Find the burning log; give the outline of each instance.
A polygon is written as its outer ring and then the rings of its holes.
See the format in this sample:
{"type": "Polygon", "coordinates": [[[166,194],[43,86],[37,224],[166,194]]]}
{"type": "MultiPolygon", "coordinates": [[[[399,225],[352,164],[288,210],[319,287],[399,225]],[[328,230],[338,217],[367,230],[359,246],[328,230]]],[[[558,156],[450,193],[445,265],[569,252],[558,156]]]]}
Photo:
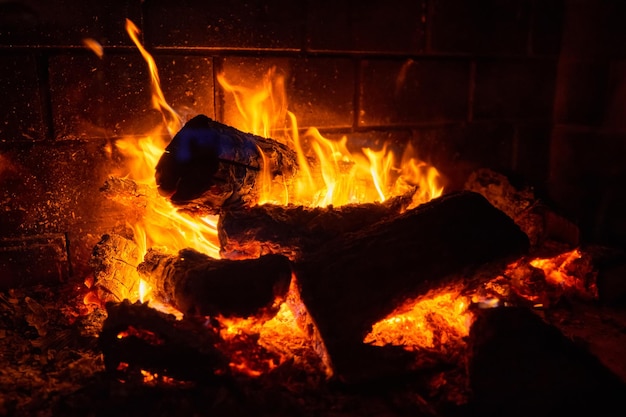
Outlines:
{"type": "Polygon", "coordinates": [[[229,316],[246,317],[277,312],[278,306],[275,301],[284,299],[291,279],[291,266],[288,259],[280,255],[267,255],[259,258],[239,261],[215,259],[190,249],[180,250],[179,255],[167,255],[154,250],[149,251],[138,268],[139,272],[158,295],[160,299],[168,302],[185,314],[205,316],[229,316]]]}
{"type": "Polygon", "coordinates": [[[205,214],[217,214],[223,210],[250,206],[258,201],[261,186],[259,180],[263,175],[282,188],[288,185],[297,170],[296,156],[294,152],[279,142],[244,132],[212,120],[204,115],[199,115],[188,121],[170,142],[156,167],[156,180],[160,193],[169,198],[174,205],[193,211],[199,211],[205,214]]]}
{"type": "Polygon", "coordinates": [[[245,210],[228,211],[219,216],[218,231],[222,256],[230,259],[255,258],[268,253],[282,254],[293,260],[299,258],[301,254],[312,252],[333,239],[348,232],[354,232],[377,222],[388,220],[398,215],[411,204],[412,194],[389,199],[383,203],[354,204],[339,207],[311,208],[300,206],[280,206],[267,204],[253,207],[245,210]]]}
{"type": "Polygon", "coordinates": [[[111,301],[119,302],[125,299],[138,297],[139,276],[137,270],[137,266],[141,261],[141,252],[134,241],[117,234],[104,234],[93,249],[90,264],[94,271],[95,288],[99,300],[104,302],[111,301]]]}
{"type": "Polygon", "coordinates": [[[380,222],[368,228],[341,236],[312,253],[304,254],[303,259],[295,264],[295,271],[300,288],[301,297],[317,326],[338,374],[348,378],[371,360],[363,348],[362,341],[373,324],[407,299],[426,292],[432,282],[482,263],[522,253],[529,248],[528,238],[509,217],[491,205],[484,197],[472,192],[462,192],[441,197],[398,216],[387,222],[380,222]],[[365,353],[361,359],[355,359],[357,352],[365,353]]]}
{"type": "Polygon", "coordinates": [[[546,241],[555,240],[570,244],[573,248],[579,244],[579,231],[576,225],[553,211],[535,196],[534,191],[529,187],[516,188],[509,181],[506,176],[488,169],[479,169],[471,174],[465,185],[466,190],[477,192],[485,197],[488,201],[511,217],[528,236],[532,247],[537,248],[541,247],[546,241]]]}
{"type": "Polygon", "coordinates": [[[172,316],[157,311],[141,303],[132,304],[127,300],[121,303],[106,303],[107,316],[99,338],[99,345],[103,351],[106,370],[123,378],[134,372],[142,379],[140,371],[172,377],[178,380],[213,382],[222,381],[229,375],[228,360],[216,347],[221,341],[218,334],[207,327],[188,321],[178,321],[172,316]]]}

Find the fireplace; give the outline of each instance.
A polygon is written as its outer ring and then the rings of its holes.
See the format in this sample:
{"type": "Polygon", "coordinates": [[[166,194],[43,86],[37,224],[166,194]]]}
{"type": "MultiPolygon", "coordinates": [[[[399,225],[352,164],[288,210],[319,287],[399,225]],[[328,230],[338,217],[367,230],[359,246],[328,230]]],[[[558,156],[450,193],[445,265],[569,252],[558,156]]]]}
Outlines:
{"type": "MultiPolygon", "coordinates": [[[[290,2],[286,1],[220,2],[125,1],[114,5],[91,1],[77,7],[67,2],[14,1],[0,4],[0,83],[7,96],[0,104],[6,119],[0,126],[0,180],[4,210],[0,222],[0,254],[2,299],[8,331],[23,334],[18,350],[31,352],[25,358],[42,367],[55,362],[56,347],[35,345],[45,339],[47,323],[61,320],[50,313],[55,297],[77,303],[62,312],[74,317],[62,353],[75,356],[74,366],[98,366],[98,349],[82,354],[67,352],[101,330],[85,318],[81,299],[88,291],[82,282],[93,275],[92,251],[105,234],[128,235],[128,211],[101,191],[110,174],[124,175],[127,159],[117,146],[125,138],[143,135],[149,127],[162,125],[162,116],[152,105],[150,75],[144,58],[125,30],[125,18],[139,25],[141,41],[155,59],[165,99],[185,121],[201,113],[227,125],[242,126],[235,96],[219,81],[222,73],[232,85],[256,86],[272,71],[283,77],[289,110],[297,115],[300,133],[315,126],[324,136],[335,140],[348,135],[351,146],[380,146],[384,141],[399,149],[411,143],[421,159],[437,168],[446,180],[446,193],[463,190],[472,173],[483,167],[505,175],[515,187],[529,186],[566,226],[556,234],[570,245],[601,246],[599,282],[601,302],[564,314],[564,322],[594,321],[593,330],[566,323],[571,334],[584,340],[613,372],[626,375],[615,351],[592,344],[598,333],[615,331],[622,319],[625,230],[622,181],[626,175],[621,159],[626,141],[622,119],[624,34],[621,25],[626,9],[612,2],[519,0],[467,2],[459,0],[428,0],[388,2],[290,2]]],[[[249,401],[270,414],[271,400],[283,404],[277,415],[300,411],[332,413],[323,402],[340,408],[337,415],[362,415],[368,407],[390,415],[472,413],[464,405],[450,410],[432,407],[436,382],[455,376],[435,366],[428,386],[423,380],[397,380],[398,390],[379,388],[380,381],[339,387],[323,385],[327,398],[306,390],[302,408],[282,389],[267,391],[274,399],[249,401]],[[365,400],[377,388],[385,394],[365,400]]],[[[114,381],[110,398],[127,414],[152,396],[163,394],[173,409],[185,402],[189,414],[202,407],[201,396],[212,398],[216,412],[251,412],[231,406],[236,392],[212,382],[194,390],[179,386],[180,402],[170,387],[133,384],[132,398],[114,381]]],[[[83,369],[74,376],[56,370],[52,379],[64,378],[83,388],[59,388],[44,378],[26,387],[43,405],[78,414],[89,413],[89,401],[102,386],[83,369]],[[43,385],[60,394],[42,396],[43,385]]],[[[545,330],[522,313],[512,318],[530,339],[545,330]]],[[[19,403],[37,409],[22,393],[1,406],[10,414],[19,403]]],[[[498,331],[505,331],[498,317],[484,319],[498,331]]],[[[14,372],[38,372],[33,364],[14,372]]],[[[479,398],[480,405],[493,400],[490,396],[479,398]]],[[[621,336],[610,333],[616,347],[621,336]]],[[[298,385],[307,378],[292,376],[298,385]]],[[[543,341],[556,337],[549,330],[543,341]]]]}

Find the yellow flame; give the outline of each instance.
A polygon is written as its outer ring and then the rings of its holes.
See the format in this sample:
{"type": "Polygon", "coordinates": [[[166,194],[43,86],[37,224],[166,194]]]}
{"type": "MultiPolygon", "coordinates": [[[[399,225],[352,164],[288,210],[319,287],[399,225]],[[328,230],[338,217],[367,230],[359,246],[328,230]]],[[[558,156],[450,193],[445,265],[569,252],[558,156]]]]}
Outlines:
{"type": "Polygon", "coordinates": [[[139,37],[140,32],[136,25],[130,20],[126,18],[126,28],[127,32],[147,63],[149,68],[151,78],[152,98],[153,108],[160,111],[163,117],[166,126],[171,136],[177,133],[182,128],[182,120],[173,108],[167,102],[161,89],[157,66],[153,58],[140,42],[139,37]]]}
{"type": "MultiPolygon", "coordinates": [[[[128,226],[133,230],[135,239],[140,251],[141,260],[149,248],[158,247],[173,254],[184,248],[191,248],[219,259],[219,247],[217,235],[217,220],[216,216],[195,217],[179,211],[165,198],[159,196],[154,174],[158,162],[173,133],[177,132],[182,127],[181,119],[166,101],[160,87],[158,74],[155,62],[139,41],[137,27],[127,19],[127,31],[141,52],[147,63],[151,74],[152,103],[163,115],[164,126],[157,126],[145,135],[125,137],[115,143],[116,148],[125,158],[125,167],[115,175],[130,178],[145,189],[145,206],[141,218],[128,226]]],[[[144,294],[135,294],[136,299],[142,298],[142,302],[150,299],[150,292],[144,287],[142,291],[140,282],[139,288],[144,294]]]]}
{"type": "Polygon", "coordinates": [[[219,74],[217,80],[225,91],[233,95],[239,115],[229,115],[233,125],[241,130],[272,138],[292,148],[297,153],[298,173],[289,195],[282,183],[273,184],[268,173],[263,173],[263,184],[259,203],[271,202],[281,204],[286,202],[311,206],[343,205],[353,203],[383,201],[392,196],[402,194],[416,188],[413,207],[443,194],[443,180],[437,170],[419,159],[413,149],[408,145],[401,159],[386,145],[377,151],[369,148],[359,149],[349,149],[349,139],[345,136],[338,140],[327,139],[315,128],[309,129],[300,137],[296,116],[288,110],[284,77],[273,67],[265,75],[259,87],[246,87],[230,83],[224,74],[219,74]]]}

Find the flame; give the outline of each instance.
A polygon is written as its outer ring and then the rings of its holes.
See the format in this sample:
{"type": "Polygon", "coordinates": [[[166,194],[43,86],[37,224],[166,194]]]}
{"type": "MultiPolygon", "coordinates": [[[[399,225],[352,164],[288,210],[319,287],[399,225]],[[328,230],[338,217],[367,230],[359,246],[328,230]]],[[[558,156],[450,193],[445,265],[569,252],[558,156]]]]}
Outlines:
{"type": "Polygon", "coordinates": [[[473,319],[473,314],[467,310],[471,303],[471,299],[462,294],[462,285],[430,292],[416,300],[409,301],[385,318],[374,324],[370,333],[365,337],[364,342],[377,346],[391,345],[402,346],[407,350],[428,349],[433,349],[443,352],[462,343],[464,337],[468,336],[473,319]]]}
{"type": "MultiPolygon", "coordinates": [[[[219,259],[219,246],[217,236],[217,220],[216,216],[194,217],[179,211],[166,199],[159,196],[154,174],[157,163],[172,135],[182,127],[181,119],[166,101],[161,89],[157,68],[154,60],[138,40],[139,30],[131,21],[127,20],[127,31],[148,64],[151,76],[152,96],[152,105],[163,114],[163,126],[154,127],[150,132],[142,136],[128,136],[116,142],[116,148],[125,158],[126,164],[123,171],[116,173],[116,176],[127,177],[145,188],[146,196],[143,216],[132,224],[128,225],[133,231],[142,259],[149,248],[159,247],[168,252],[174,253],[185,248],[191,248],[219,259]]],[[[145,286],[142,290],[140,282],[140,292],[137,296],[143,302],[149,300],[150,293],[145,286]]]]}
{"type": "Polygon", "coordinates": [[[104,55],[104,50],[102,46],[99,42],[92,38],[84,38],[83,41],[84,46],[88,49],[92,51],[98,58],[102,59],[104,55]]]}
{"type": "Polygon", "coordinates": [[[273,184],[265,174],[259,203],[271,202],[278,204],[290,203],[311,206],[339,206],[352,203],[381,202],[392,196],[417,188],[412,206],[416,206],[443,194],[443,179],[436,169],[420,160],[412,147],[407,146],[401,158],[386,144],[377,150],[368,148],[350,149],[348,136],[344,136],[338,140],[327,139],[315,128],[310,128],[301,137],[296,116],[288,110],[284,76],[272,67],[264,76],[260,86],[256,88],[236,85],[228,81],[224,74],[219,74],[217,80],[226,92],[233,94],[239,115],[228,115],[238,129],[274,139],[292,148],[297,154],[299,171],[290,195],[282,184],[273,184]]]}
{"type": "MultiPolygon", "coordinates": [[[[260,86],[250,87],[230,83],[224,73],[216,77],[224,90],[233,95],[239,115],[231,115],[233,126],[241,130],[277,140],[296,151],[300,173],[291,187],[274,184],[264,163],[260,203],[297,204],[312,206],[321,206],[384,201],[390,197],[414,191],[413,207],[443,194],[443,179],[436,169],[421,160],[410,145],[400,152],[389,143],[377,148],[353,148],[347,135],[337,139],[326,138],[314,127],[301,134],[296,115],[289,111],[284,76],[273,68],[265,74],[260,86]]],[[[219,259],[216,216],[193,217],[177,210],[168,200],[158,195],[154,174],[157,163],[172,136],[182,128],[183,120],[167,102],[160,85],[160,79],[155,61],[140,41],[140,31],[134,23],[127,19],[126,30],[148,65],[152,94],[152,106],[161,113],[163,122],[143,135],[125,137],[115,143],[115,149],[124,156],[125,167],[114,175],[131,179],[143,188],[146,197],[141,218],[128,225],[133,231],[142,259],[149,248],[157,247],[172,254],[186,247],[219,259]]],[[[278,364],[295,356],[292,352],[302,350],[302,346],[314,344],[312,349],[319,354],[323,368],[329,376],[332,372],[330,361],[325,354],[322,339],[311,342],[311,325],[305,325],[307,314],[295,290],[290,290],[288,301],[281,304],[277,315],[269,320],[215,318],[224,326],[220,336],[227,342],[241,342],[242,335],[258,335],[258,344],[279,355],[278,364]]],[[[436,295],[417,303],[412,311],[382,321],[365,340],[369,343],[384,343],[394,338],[393,333],[411,327],[416,340],[410,343],[429,347],[445,342],[435,329],[420,335],[421,329],[437,324],[448,326],[452,338],[467,334],[467,319],[465,309],[469,301],[458,294],[449,293],[436,295]]],[[[274,358],[258,358],[256,364],[233,349],[231,369],[254,376],[277,367],[274,358]]],[[[139,281],[136,297],[154,307],[159,305],[159,300],[151,300],[152,293],[145,282],[139,281]]],[[[85,45],[98,54],[97,45],[86,41],[85,45]]],[[[112,156],[115,150],[107,149],[112,156]]]]}
{"type": "Polygon", "coordinates": [[[167,102],[161,89],[157,66],[153,58],[138,39],[140,32],[136,25],[130,20],[126,18],[126,30],[132,40],[142,55],[148,65],[151,77],[152,99],[153,107],[161,112],[166,126],[171,136],[178,132],[182,126],[182,120],[173,108],[167,102]]]}

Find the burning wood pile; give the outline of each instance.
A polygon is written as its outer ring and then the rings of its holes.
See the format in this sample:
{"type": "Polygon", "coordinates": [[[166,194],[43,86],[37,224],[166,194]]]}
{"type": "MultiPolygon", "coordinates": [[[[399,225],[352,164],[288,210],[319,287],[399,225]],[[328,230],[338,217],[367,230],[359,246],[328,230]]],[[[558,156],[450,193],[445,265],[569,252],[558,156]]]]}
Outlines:
{"type": "MultiPolygon", "coordinates": [[[[164,100],[152,58],[137,41],[137,30],[129,21],[129,33],[153,70],[153,93],[172,141],[161,130],[144,138],[128,138],[115,143],[130,168],[108,178],[101,191],[120,205],[129,223],[102,237],[92,252],[93,276],[86,280],[85,313],[71,311],[71,324],[62,321],[49,291],[39,298],[16,293],[0,298],[0,317],[15,328],[24,327],[32,334],[13,344],[0,332],[1,352],[34,344],[44,353],[31,360],[41,365],[58,350],[56,380],[78,380],[80,389],[50,387],[25,365],[0,372],[1,377],[25,391],[40,389],[40,404],[57,396],[54,415],[138,415],[193,415],[352,416],[356,415],[493,416],[611,415],[625,393],[623,382],[606,368],[612,347],[599,350],[603,363],[589,353],[600,338],[583,334],[590,350],[573,343],[579,304],[603,327],[607,321],[595,308],[598,292],[596,263],[605,255],[601,249],[578,248],[577,228],[542,204],[528,188],[514,188],[505,177],[485,169],[474,172],[463,189],[444,194],[437,169],[420,161],[408,146],[400,164],[389,149],[350,151],[346,139],[331,142],[312,128],[301,138],[294,114],[245,114],[245,120],[292,120],[286,140],[268,139],[277,128],[253,123],[243,131],[199,115],[184,124],[164,100]],[[73,361],[81,349],[89,353],[73,361]]],[[[0,414],[18,414],[19,394],[0,400],[0,414]]],[[[223,89],[236,95],[239,108],[250,108],[238,89],[219,77],[223,89]]],[[[612,324],[614,345],[624,344],[624,324],[612,324]]],[[[264,93],[270,102],[283,102],[285,97],[264,93]]],[[[32,415],[36,404],[20,415],[32,415]]],[[[612,371],[623,370],[613,362],[612,371]]]]}
{"type": "MultiPolygon", "coordinates": [[[[591,300],[597,298],[595,274],[589,254],[555,245],[549,238],[564,235],[576,240],[576,228],[541,205],[528,189],[516,190],[501,175],[485,170],[474,173],[464,191],[446,194],[427,203],[415,205],[412,191],[382,202],[311,208],[298,205],[260,204],[263,172],[282,189],[292,187],[291,179],[298,168],[297,156],[282,144],[220,124],[202,115],[187,122],[172,140],[155,167],[160,196],[127,179],[111,178],[102,190],[133,209],[146,210],[145,198],[168,199],[180,210],[199,218],[209,214],[220,214],[216,225],[221,260],[187,247],[173,254],[158,248],[146,248],[144,258],[134,238],[107,234],[94,249],[95,294],[106,303],[107,316],[99,339],[107,370],[117,378],[130,381],[145,378],[176,383],[236,385],[242,379],[282,375],[288,385],[289,375],[304,372],[319,381],[332,380],[352,385],[423,375],[450,401],[466,405],[471,392],[473,406],[492,406],[496,416],[520,398],[496,399],[493,389],[512,383],[509,378],[490,374],[493,367],[509,366],[510,355],[492,349],[505,349],[523,362],[528,354],[550,373],[560,373],[569,368],[585,383],[563,387],[561,377],[554,375],[554,406],[579,411],[588,401],[572,401],[569,393],[584,388],[585,394],[611,405],[622,384],[590,356],[530,311],[547,308],[566,297],[591,300]],[[550,345],[545,348],[525,350],[527,340],[550,345]],[[145,288],[150,288],[151,302],[139,301],[145,288]]],[[[539,396],[529,401],[525,413],[545,405],[544,398],[534,386],[523,393],[539,396]]]]}

